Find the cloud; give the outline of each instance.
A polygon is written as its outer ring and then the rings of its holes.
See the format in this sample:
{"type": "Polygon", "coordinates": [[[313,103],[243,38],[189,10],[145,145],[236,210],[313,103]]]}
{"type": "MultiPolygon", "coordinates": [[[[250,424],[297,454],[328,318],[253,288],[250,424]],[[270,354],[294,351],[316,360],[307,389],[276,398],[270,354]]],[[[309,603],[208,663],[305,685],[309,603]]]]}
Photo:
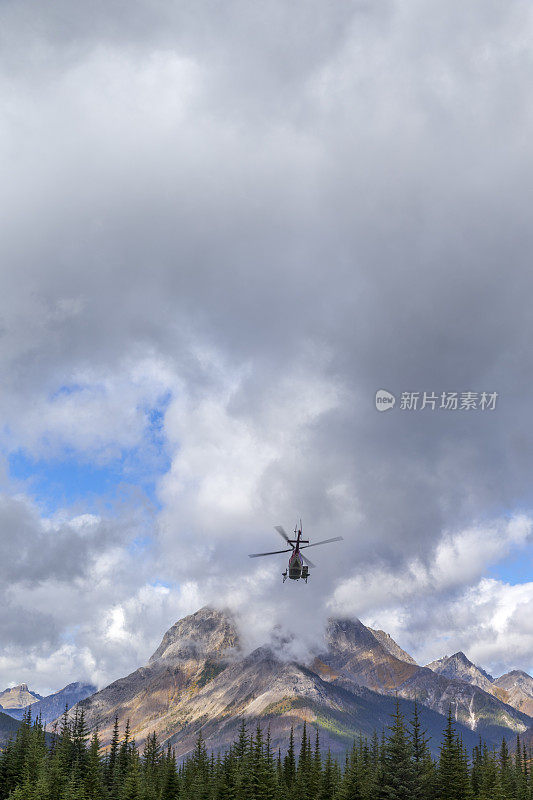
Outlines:
{"type": "Polygon", "coordinates": [[[526,623],[533,600],[533,584],[529,582],[512,585],[504,581],[485,577],[488,568],[510,554],[531,549],[532,520],[521,514],[507,521],[500,520],[489,526],[479,526],[444,537],[437,544],[433,555],[426,564],[416,560],[393,570],[382,565],[367,575],[357,575],[338,586],[330,603],[332,613],[358,613],[370,627],[385,628],[424,664],[444,655],[462,650],[495,675],[521,664],[523,669],[532,669],[532,627],[526,623]]]}
{"type": "MultiPolygon", "coordinates": [[[[438,646],[456,623],[438,628],[435,602],[451,621],[470,591],[510,597],[512,590],[484,580],[485,571],[513,548],[528,548],[533,446],[530,430],[532,235],[528,214],[531,180],[530,5],[451,2],[437,12],[422,2],[336,2],[296,8],[285,2],[165,5],[148,2],[95,4],[90,11],[63,2],[53,9],[27,1],[2,4],[0,83],[6,102],[2,136],[4,255],[0,304],[1,444],[5,457],[22,450],[34,459],[105,464],[135,448],[156,483],[160,513],[148,522],[141,508],[106,511],[104,496],[95,526],[72,522],[94,508],[58,509],[53,522],[25,496],[32,486],[2,479],[6,527],[0,538],[2,593],[10,602],[9,663],[0,674],[12,681],[39,626],[44,632],[32,665],[50,682],[56,653],[106,681],[149,656],[155,635],[195,604],[222,599],[247,613],[247,628],[261,635],[280,620],[296,619],[302,637],[316,638],[333,602],[369,619],[384,614],[415,643],[429,637],[438,646]],[[277,585],[284,558],[253,564],[246,553],[275,546],[274,524],[290,526],[298,515],[312,539],[342,533],[345,542],[315,551],[317,568],[308,587],[277,585]],[[392,391],[498,391],[495,412],[375,412],[373,397],[380,386],[392,391]],[[157,445],[146,435],[154,407],[161,418],[157,445]],[[170,593],[145,588],[165,584],[170,593]],[[500,520],[513,516],[516,530],[500,520]]],[[[518,603],[507,624],[527,633],[525,609],[518,603]]],[[[508,663],[507,639],[489,657],[508,663]]],[[[482,603],[472,606],[479,620],[487,618],[482,603]]]]}

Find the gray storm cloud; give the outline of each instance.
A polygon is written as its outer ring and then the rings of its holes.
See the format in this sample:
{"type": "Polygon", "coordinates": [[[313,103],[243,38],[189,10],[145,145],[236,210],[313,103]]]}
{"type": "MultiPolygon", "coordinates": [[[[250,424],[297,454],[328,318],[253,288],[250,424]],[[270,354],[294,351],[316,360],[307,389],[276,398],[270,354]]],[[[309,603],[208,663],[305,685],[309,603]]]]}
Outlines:
{"type": "MultiPolygon", "coordinates": [[[[1,141],[4,165],[1,330],[3,449],[57,458],[66,451],[100,463],[143,440],[143,408],[169,395],[162,426],[171,468],[157,480],[161,509],[150,530],[152,546],[137,574],[128,534],[86,540],[71,562],[71,530],[59,531],[38,557],[30,548],[28,562],[2,572],[3,590],[15,603],[23,580],[38,574],[40,604],[61,585],[84,599],[65,614],[52,602],[48,611],[54,642],[42,680],[52,681],[60,639],[78,669],[108,680],[149,654],[161,632],[182,612],[221,598],[241,611],[259,640],[277,622],[293,619],[310,640],[333,609],[361,613],[361,576],[374,569],[394,601],[388,606],[380,595],[364,612],[407,636],[419,648],[422,634],[449,635],[431,624],[431,609],[449,603],[450,620],[468,590],[485,598],[484,561],[457,587],[420,579],[445,539],[529,509],[533,442],[530,423],[532,340],[529,198],[532,184],[531,7],[526,3],[344,2],[326,4],[252,3],[106,3],[83,7],[61,2],[49,10],[33,2],[2,3],[1,82],[5,102],[1,141]],[[342,533],[346,541],[318,552],[311,590],[277,585],[282,563],[252,564],[245,554],[277,543],[273,524],[289,526],[299,514],[313,538],[342,533]],[[495,412],[375,412],[373,395],[381,387],[391,391],[498,391],[495,412]],[[57,390],[71,383],[85,387],[81,396],[58,400],[57,390]],[[409,591],[394,582],[403,573],[412,577],[409,591]],[[92,554],[98,576],[81,568],[92,554]],[[421,613],[417,586],[429,612],[421,613]]],[[[506,595],[508,624],[521,635],[523,658],[533,663],[533,641],[518,601],[506,595]]],[[[478,647],[482,657],[503,664],[507,643],[503,627],[498,652],[478,647]]],[[[20,637],[33,644],[28,608],[19,605],[20,637]]],[[[0,668],[6,680],[18,680],[16,654],[0,668]]],[[[2,540],[7,543],[25,521],[23,510],[2,540]]],[[[528,536],[508,546],[528,548],[528,536]]],[[[491,603],[482,599],[490,629],[491,603]]]]}

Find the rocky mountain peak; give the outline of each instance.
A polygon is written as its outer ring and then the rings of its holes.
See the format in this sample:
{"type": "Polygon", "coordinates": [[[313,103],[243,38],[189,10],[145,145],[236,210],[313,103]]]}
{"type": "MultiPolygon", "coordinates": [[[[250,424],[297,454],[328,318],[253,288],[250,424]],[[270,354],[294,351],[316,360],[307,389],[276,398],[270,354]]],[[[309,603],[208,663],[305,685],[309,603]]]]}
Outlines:
{"type": "Polygon", "coordinates": [[[218,658],[224,653],[239,646],[239,640],[236,625],[230,613],[205,606],[198,611],[176,622],[164,635],[160,645],[151,657],[148,663],[153,663],[160,660],[182,660],[212,658],[218,658]]]}
{"type": "Polygon", "coordinates": [[[23,708],[41,699],[42,696],[30,690],[25,682],[13,687],[9,688],[0,693],[0,704],[5,710],[19,708],[23,708]]]}
{"type": "Polygon", "coordinates": [[[462,665],[469,667],[475,665],[468,658],[463,651],[459,651],[456,653],[449,657],[462,665]]]}
{"type": "Polygon", "coordinates": [[[520,680],[533,681],[533,678],[529,674],[522,670],[512,670],[496,679],[496,681],[501,681],[505,679],[514,680],[520,680]]]}
{"type": "Polygon", "coordinates": [[[379,630],[368,628],[380,644],[392,655],[402,661],[409,663],[413,665],[418,665],[414,658],[401,648],[389,634],[382,630],[379,630]]]}
{"type": "Polygon", "coordinates": [[[452,655],[441,658],[426,665],[430,670],[449,678],[461,680],[480,687],[490,692],[493,681],[492,676],[469,660],[463,651],[458,651],[452,655]]]}
{"type": "Polygon", "coordinates": [[[339,618],[333,618],[329,620],[326,632],[326,641],[330,652],[343,653],[358,653],[361,649],[368,650],[372,650],[380,644],[370,631],[359,619],[339,618]]]}
{"type": "Polygon", "coordinates": [[[495,679],[494,683],[498,686],[507,689],[511,689],[514,687],[520,687],[533,694],[533,679],[527,672],[520,670],[513,670],[495,679]]]}
{"type": "Polygon", "coordinates": [[[493,684],[494,692],[498,696],[505,702],[509,703],[525,713],[533,716],[533,679],[527,672],[520,670],[513,670],[495,679],[493,684]]]}

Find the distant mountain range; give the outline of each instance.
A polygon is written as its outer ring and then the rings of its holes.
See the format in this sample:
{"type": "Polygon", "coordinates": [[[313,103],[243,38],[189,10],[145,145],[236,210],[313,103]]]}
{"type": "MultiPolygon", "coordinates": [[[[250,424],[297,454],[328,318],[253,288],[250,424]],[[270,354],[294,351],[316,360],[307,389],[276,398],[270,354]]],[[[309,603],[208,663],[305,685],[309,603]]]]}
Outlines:
{"type": "Polygon", "coordinates": [[[90,728],[97,728],[104,743],[108,745],[116,715],[123,727],[127,719],[139,745],[154,730],[162,742],[170,742],[179,757],[189,753],[201,728],[209,750],[221,750],[233,740],[242,717],[252,726],[270,724],[273,747],[285,746],[291,725],[298,735],[305,719],[320,729],[322,745],[337,753],[343,752],[359,734],[370,735],[388,724],[397,696],[404,712],[409,717],[417,700],[424,727],[432,737],[432,748],[437,748],[450,706],[465,744],[472,745],[482,737],[491,745],[500,743],[503,736],[513,740],[517,733],[528,735],[533,723],[533,679],[524,672],[512,672],[496,680],[459,653],[422,667],[385,632],[365,627],[358,619],[332,619],[328,625],[323,650],[306,664],[287,660],[270,647],[261,647],[248,654],[242,651],[236,623],[229,613],[206,607],[172,626],[147,664],[78,703],[77,708],[83,708],[90,728]]]}
{"type": "Polygon", "coordinates": [[[71,708],[77,703],[96,692],[96,687],[91,684],[75,682],[68,685],[61,690],[46,697],[40,695],[28,689],[27,683],[6,690],[0,694],[0,709],[13,718],[21,720],[30,705],[33,718],[40,715],[44,724],[50,723],[63,713],[66,707],[71,708]]]}

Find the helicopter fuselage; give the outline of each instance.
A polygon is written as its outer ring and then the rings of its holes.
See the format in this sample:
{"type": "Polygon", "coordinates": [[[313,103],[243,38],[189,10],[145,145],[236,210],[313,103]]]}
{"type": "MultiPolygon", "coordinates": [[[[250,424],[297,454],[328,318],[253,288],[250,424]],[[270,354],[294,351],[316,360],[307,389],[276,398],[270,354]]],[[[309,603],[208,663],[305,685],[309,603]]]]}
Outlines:
{"type": "Polygon", "coordinates": [[[288,568],[288,577],[293,580],[297,580],[301,578],[303,566],[303,561],[301,555],[299,551],[295,551],[289,559],[288,568]]]}
{"type": "Polygon", "coordinates": [[[296,545],[294,551],[289,558],[288,567],[283,574],[283,583],[287,578],[294,580],[304,579],[307,584],[308,575],[308,566],[304,564],[302,556],[299,549],[300,542],[305,540],[301,540],[301,531],[297,531],[297,540],[290,540],[296,545]]]}

